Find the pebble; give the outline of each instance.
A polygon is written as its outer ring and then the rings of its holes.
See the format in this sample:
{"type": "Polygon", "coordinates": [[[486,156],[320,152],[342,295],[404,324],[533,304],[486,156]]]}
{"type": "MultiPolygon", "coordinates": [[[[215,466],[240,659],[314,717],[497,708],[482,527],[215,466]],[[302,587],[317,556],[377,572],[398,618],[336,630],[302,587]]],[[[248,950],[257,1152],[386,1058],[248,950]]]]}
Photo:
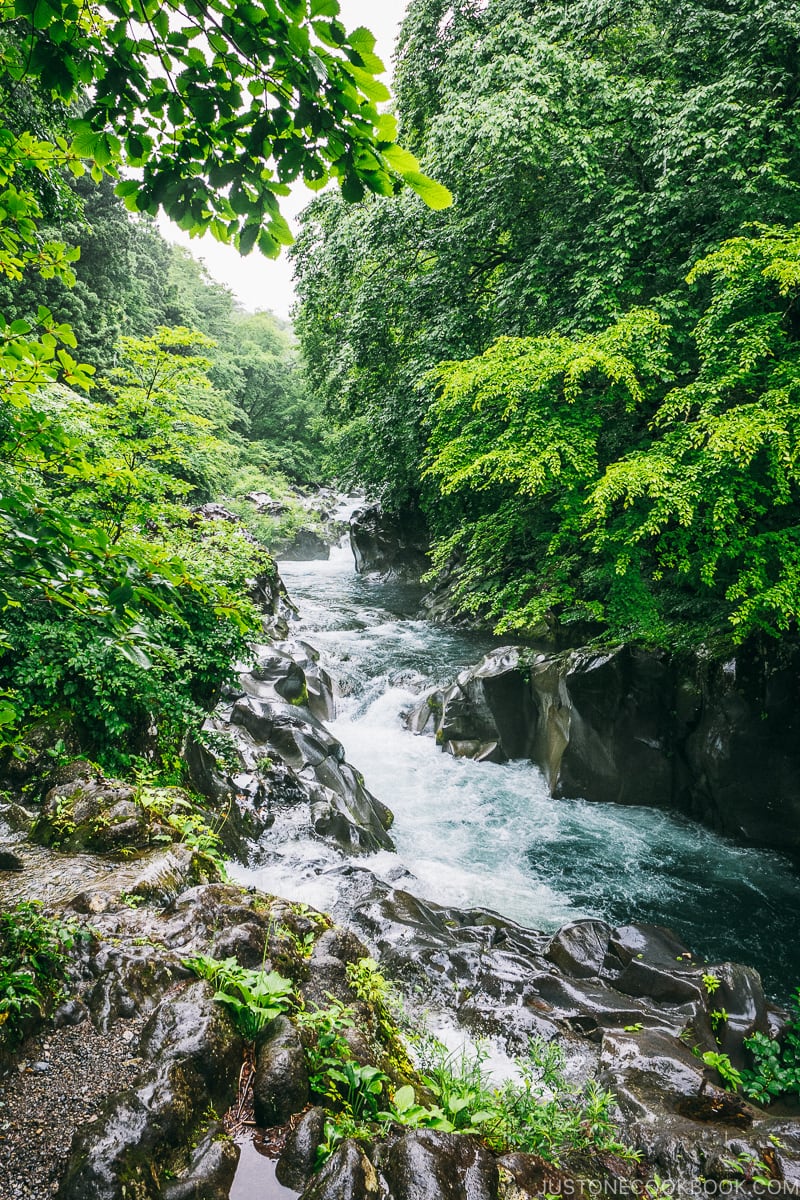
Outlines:
{"type": "Polygon", "coordinates": [[[98,1119],[95,1110],[106,1096],[132,1084],[141,1068],[141,1059],[131,1058],[131,1040],[139,1037],[146,1018],[140,1016],[131,1021],[119,1022],[106,1034],[99,1032],[88,1019],[77,1025],[67,1025],[29,1040],[16,1070],[2,1080],[3,1121],[0,1127],[0,1197],[4,1200],[38,1200],[56,1194],[76,1128],[98,1119]]]}

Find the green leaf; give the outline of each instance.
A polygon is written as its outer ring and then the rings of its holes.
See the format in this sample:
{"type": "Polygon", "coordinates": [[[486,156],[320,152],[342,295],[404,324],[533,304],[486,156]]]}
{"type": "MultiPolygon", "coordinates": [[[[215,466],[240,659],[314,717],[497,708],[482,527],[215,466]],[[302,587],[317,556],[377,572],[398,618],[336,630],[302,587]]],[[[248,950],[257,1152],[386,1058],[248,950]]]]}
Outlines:
{"type": "Polygon", "coordinates": [[[441,211],[453,205],[453,194],[444,186],[436,182],[423,174],[414,171],[403,174],[404,180],[420,197],[428,207],[435,211],[441,211]]]}

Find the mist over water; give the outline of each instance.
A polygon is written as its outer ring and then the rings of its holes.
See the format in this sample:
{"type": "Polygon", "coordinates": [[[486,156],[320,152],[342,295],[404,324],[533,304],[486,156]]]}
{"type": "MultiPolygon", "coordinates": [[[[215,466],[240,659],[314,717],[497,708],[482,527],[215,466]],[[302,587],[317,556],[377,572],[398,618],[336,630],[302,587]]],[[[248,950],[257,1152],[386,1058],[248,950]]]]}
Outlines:
{"type": "MultiPolygon", "coordinates": [[[[431,738],[414,736],[404,729],[400,716],[428,686],[452,680],[461,667],[475,662],[498,641],[442,629],[414,619],[420,588],[370,582],[354,574],[350,549],[338,548],[327,563],[281,563],[281,573],[301,615],[295,632],[317,646],[339,689],[337,718],[329,725],[371,791],[394,810],[397,855],[382,853],[364,863],[385,879],[402,876],[401,885],[443,905],[488,907],[535,929],[552,930],[571,919],[596,915],[616,924],[641,920],[670,926],[701,956],[747,962],[761,970],[768,990],[785,997],[800,980],[800,873],[790,861],[773,852],[744,848],[674,814],[653,809],[550,799],[541,773],[531,763],[480,764],[443,755],[431,738]]],[[[326,904],[325,851],[316,843],[282,846],[288,884],[311,903],[326,904]]],[[[273,861],[269,884],[275,889],[281,863],[273,861]]]]}

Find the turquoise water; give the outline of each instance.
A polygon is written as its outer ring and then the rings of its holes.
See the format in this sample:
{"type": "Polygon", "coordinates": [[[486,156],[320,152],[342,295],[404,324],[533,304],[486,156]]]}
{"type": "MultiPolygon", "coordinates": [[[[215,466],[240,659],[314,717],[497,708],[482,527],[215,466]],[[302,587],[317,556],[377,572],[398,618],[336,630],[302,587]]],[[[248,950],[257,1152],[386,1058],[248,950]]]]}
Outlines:
{"type": "MultiPolygon", "coordinates": [[[[442,904],[486,906],[534,928],[549,930],[579,916],[600,916],[614,923],[648,921],[673,927],[695,952],[710,959],[736,959],[759,968],[770,991],[785,997],[800,980],[800,873],[792,862],[776,853],[741,847],[676,815],[652,809],[551,799],[539,769],[523,761],[501,766],[454,759],[439,752],[431,738],[414,736],[404,729],[400,715],[427,686],[452,679],[462,666],[477,661],[493,641],[448,631],[412,619],[419,597],[419,589],[370,582],[355,575],[349,550],[335,550],[329,563],[282,563],[281,574],[302,615],[296,631],[318,647],[341,692],[333,730],[370,789],[394,811],[397,855],[381,854],[366,865],[388,878],[404,867],[415,876],[410,888],[442,904]]],[[[287,849],[287,869],[298,857],[287,849]]]]}

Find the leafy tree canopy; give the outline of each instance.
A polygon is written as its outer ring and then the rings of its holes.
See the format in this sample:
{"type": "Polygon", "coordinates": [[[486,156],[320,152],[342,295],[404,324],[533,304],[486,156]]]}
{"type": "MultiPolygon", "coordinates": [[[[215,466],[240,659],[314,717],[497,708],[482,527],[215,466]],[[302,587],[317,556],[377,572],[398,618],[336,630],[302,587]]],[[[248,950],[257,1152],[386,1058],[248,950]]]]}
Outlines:
{"type": "Polygon", "coordinates": [[[133,210],[155,214],[160,208],[192,234],[207,230],[247,254],[255,246],[271,257],[293,239],[278,204],[299,177],[316,190],[336,178],[348,199],[359,199],[367,190],[389,196],[407,183],[435,207],[450,203],[447,191],[424,176],[413,156],[396,145],[396,122],[377,107],[391,95],[377,77],[385,68],[374,53],[375,39],[364,27],[348,33],[340,21],[338,0],[215,0],[211,3],[113,0],[101,11],[83,7],[71,0],[4,0],[0,8],[1,62],[7,91],[33,80],[61,102],[81,100],[80,116],[69,119],[72,141],[60,149],[93,161],[96,179],[123,166],[136,168],[136,177],[125,178],[116,189],[133,210]]]}

